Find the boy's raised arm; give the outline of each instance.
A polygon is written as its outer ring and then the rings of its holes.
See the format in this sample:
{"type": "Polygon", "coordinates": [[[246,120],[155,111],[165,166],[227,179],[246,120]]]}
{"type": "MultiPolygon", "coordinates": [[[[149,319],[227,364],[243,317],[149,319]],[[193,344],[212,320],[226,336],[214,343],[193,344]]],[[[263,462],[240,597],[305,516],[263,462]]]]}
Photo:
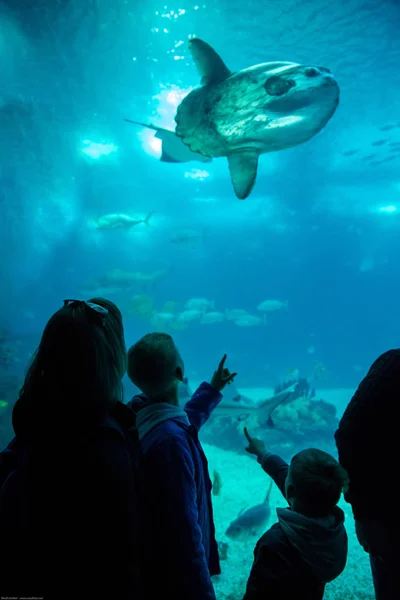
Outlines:
{"type": "Polygon", "coordinates": [[[285,485],[288,471],[288,464],[280,457],[269,451],[262,440],[252,437],[249,433],[246,427],[244,429],[244,433],[247,439],[249,445],[245,448],[247,452],[256,456],[263,469],[274,481],[286,499],[285,485]]]}
{"type": "Polygon", "coordinates": [[[211,379],[211,383],[203,382],[199,387],[185,406],[185,412],[187,413],[190,423],[198,430],[202,427],[209,418],[213,411],[222,399],[221,393],[225,386],[230,384],[236,376],[236,373],[232,373],[224,366],[227,356],[225,353],[211,379]]]}

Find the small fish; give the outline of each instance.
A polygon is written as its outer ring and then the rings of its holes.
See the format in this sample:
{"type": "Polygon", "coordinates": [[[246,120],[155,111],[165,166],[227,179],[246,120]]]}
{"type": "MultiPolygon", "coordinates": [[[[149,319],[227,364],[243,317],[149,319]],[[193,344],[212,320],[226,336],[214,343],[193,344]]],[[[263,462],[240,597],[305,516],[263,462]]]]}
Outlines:
{"type": "Polygon", "coordinates": [[[146,225],[148,228],[150,225],[150,220],[153,214],[154,213],[150,213],[144,218],[135,218],[125,214],[120,214],[117,213],[113,214],[108,214],[101,217],[97,218],[94,222],[96,229],[101,230],[129,229],[130,229],[137,225],[142,224],[146,225]]]}
{"type": "Polygon", "coordinates": [[[237,319],[234,321],[235,325],[242,327],[251,327],[260,325],[263,323],[263,319],[257,316],[249,314],[242,316],[237,319]]]}
{"type": "Polygon", "coordinates": [[[359,149],[352,149],[354,150],[349,150],[345,152],[342,153],[342,156],[349,157],[354,155],[359,152],[359,149]]]}
{"type": "Polygon", "coordinates": [[[185,309],[190,310],[196,310],[200,311],[205,312],[211,309],[214,309],[214,301],[204,298],[190,298],[185,305],[185,309]]]}
{"type": "Polygon", "coordinates": [[[223,485],[222,479],[220,473],[216,470],[214,470],[213,473],[212,492],[214,496],[219,496],[223,485]]]}
{"type": "Polygon", "coordinates": [[[321,362],[319,361],[318,360],[314,366],[314,379],[318,379],[324,376],[326,372],[326,368],[324,364],[321,362]]]}
{"type": "Polygon", "coordinates": [[[168,328],[168,326],[172,324],[175,320],[175,315],[171,313],[159,312],[161,313],[156,313],[152,316],[151,323],[155,328],[159,329],[168,328]]]}
{"type": "Polygon", "coordinates": [[[178,322],[183,323],[190,323],[201,319],[203,315],[203,311],[194,309],[192,310],[186,310],[180,314],[178,318],[178,322]]]}
{"type": "Polygon", "coordinates": [[[127,119],[124,119],[124,121],[149,129],[156,131],[155,138],[160,139],[162,144],[162,153],[160,159],[161,162],[176,163],[183,163],[193,161],[197,161],[205,163],[211,162],[211,158],[203,156],[201,154],[191,151],[187,145],[172,131],[149,124],[142,123],[127,119]]]}
{"type": "Polygon", "coordinates": [[[219,323],[224,321],[225,317],[224,313],[213,311],[204,314],[201,321],[202,324],[210,324],[219,323]]]}
{"type": "Polygon", "coordinates": [[[378,147],[383,145],[388,142],[388,139],[380,139],[373,142],[372,141],[372,146],[378,147]]]}
{"type": "Polygon", "coordinates": [[[258,310],[265,312],[271,312],[288,308],[288,301],[275,300],[273,299],[271,300],[265,300],[260,303],[257,307],[258,310]]]}
{"type": "Polygon", "coordinates": [[[227,320],[232,320],[234,321],[249,314],[246,310],[242,309],[229,309],[227,310],[226,311],[226,316],[227,320]]]}
{"type": "Polygon", "coordinates": [[[155,313],[154,318],[156,320],[166,322],[172,321],[175,319],[175,315],[173,313],[165,312],[155,313]]]}
{"type": "Polygon", "coordinates": [[[225,533],[228,538],[239,541],[244,541],[251,537],[260,535],[265,529],[271,514],[271,510],[269,500],[273,482],[272,478],[271,480],[266,497],[263,503],[251,507],[246,510],[243,509],[236,518],[230,524],[225,533]]]}
{"type": "Polygon", "coordinates": [[[223,541],[218,541],[217,543],[218,545],[219,557],[221,561],[224,560],[226,560],[228,558],[228,554],[229,546],[227,542],[223,541]]]}
{"type": "Polygon", "coordinates": [[[388,125],[381,127],[380,130],[381,131],[383,132],[390,131],[396,128],[396,125],[388,125]]]}

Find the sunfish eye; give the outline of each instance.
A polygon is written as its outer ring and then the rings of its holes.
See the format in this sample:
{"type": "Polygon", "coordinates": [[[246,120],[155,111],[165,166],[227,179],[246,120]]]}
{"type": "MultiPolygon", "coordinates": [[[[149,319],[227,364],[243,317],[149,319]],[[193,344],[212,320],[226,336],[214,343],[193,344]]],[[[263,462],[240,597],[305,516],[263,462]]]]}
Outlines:
{"type": "Polygon", "coordinates": [[[289,79],[284,79],[276,75],[267,79],[264,85],[266,91],[269,95],[274,96],[281,96],[287,93],[290,89],[296,85],[294,81],[289,79]]]}
{"type": "Polygon", "coordinates": [[[314,67],[307,67],[305,70],[305,75],[310,78],[315,77],[319,75],[319,70],[314,67]]]}

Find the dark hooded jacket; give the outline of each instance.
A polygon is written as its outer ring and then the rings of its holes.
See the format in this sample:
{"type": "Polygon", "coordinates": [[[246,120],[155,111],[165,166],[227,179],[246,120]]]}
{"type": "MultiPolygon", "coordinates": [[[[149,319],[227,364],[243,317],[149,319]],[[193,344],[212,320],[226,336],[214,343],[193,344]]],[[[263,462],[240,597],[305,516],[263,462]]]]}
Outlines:
{"type": "MultiPolygon", "coordinates": [[[[347,536],[344,526],[344,512],[337,506],[332,514],[325,518],[309,518],[288,508],[277,509],[278,523],[274,524],[259,540],[254,551],[254,561],[248,581],[244,600],[306,600],[322,600],[326,583],[331,581],[341,574],[345,567],[347,556],[347,536]]],[[[285,482],[289,466],[278,456],[269,454],[261,461],[263,468],[273,479],[285,497],[285,482]]]]}
{"type": "Polygon", "coordinates": [[[392,493],[392,478],[398,467],[397,451],[398,423],[397,415],[400,398],[400,349],[393,349],[382,354],[373,364],[353,396],[340,421],[335,437],[340,462],[349,475],[349,489],[344,498],[352,505],[354,516],[357,520],[364,521],[375,520],[393,527],[393,515],[387,508],[388,499],[392,493]]]}
{"type": "Polygon", "coordinates": [[[149,403],[144,396],[136,396],[129,404],[136,414],[136,419],[143,459],[145,502],[145,522],[147,542],[145,552],[148,574],[146,591],[148,599],[169,598],[176,600],[215,600],[211,576],[220,573],[218,549],[215,537],[211,496],[212,485],[209,477],[207,460],[198,437],[198,431],[223,397],[209,383],[203,383],[185,406],[184,410],[166,403],[149,403]]]}
{"type": "Polygon", "coordinates": [[[67,430],[56,423],[36,423],[29,436],[24,418],[24,427],[15,426],[17,436],[0,455],[0,595],[12,597],[87,598],[115,598],[119,600],[142,600],[140,500],[140,452],[133,413],[120,402],[93,428],[67,430]]]}

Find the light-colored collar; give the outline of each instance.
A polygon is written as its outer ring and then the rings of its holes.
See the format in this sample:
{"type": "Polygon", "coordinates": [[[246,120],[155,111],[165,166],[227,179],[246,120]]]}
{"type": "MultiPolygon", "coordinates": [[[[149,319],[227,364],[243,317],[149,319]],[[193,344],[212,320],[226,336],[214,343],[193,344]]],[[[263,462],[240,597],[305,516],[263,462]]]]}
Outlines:
{"type": "Polygon", "coordinates": [[[157,402],[149,405],[138,412],[136,419],[136,425],[138,430],[139,440],[140,440],[153,428],[160,423],[171,419],[178,418],[183,419],[186,424],[190,425],[186,412],[182,408],[163,402],[157,402]]]}

